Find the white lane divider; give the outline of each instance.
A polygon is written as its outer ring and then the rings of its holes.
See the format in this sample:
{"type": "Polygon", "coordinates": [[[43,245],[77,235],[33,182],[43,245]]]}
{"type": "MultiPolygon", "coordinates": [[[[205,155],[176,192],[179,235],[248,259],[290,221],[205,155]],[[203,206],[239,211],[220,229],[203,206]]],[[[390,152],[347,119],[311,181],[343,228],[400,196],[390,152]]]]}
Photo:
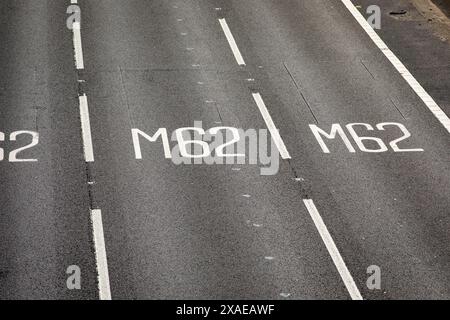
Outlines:
{"type": "MultiPolygon", "coordinates": [[[[81,38],[81,26],[79,22],[75,22],[72,26],[73,34],[74,32],[73,39],[75,54],[75,60],[77,69],[84,69],[84,62],[82,49],[81,38]]],[[[78,4],[78,0],[71,0],[71,4],[78,4]]]]}
{"type": "Polygon", "coordinates": [[[94,156],[92,140],[90,123],[88,103],[87,96],[85,95],[79,96],[80,112],[81,124],[83,144],[84,153],[86,162],[94,162],[94,156]]]}
{"type": "MultiPolygon", "coordinates": [[[[93,209],[91,212],[91,220],[93,231],[93,235],[97,272],[99,296],[100,300],[112,300],[111,294],[109,276],[103,226],[101,209],[93,209]]],[[[85,162],[94,162],[94,156],[91,131],[88,102],[86,94],[82,94],[79,98],[80,115],[85,162]]],[[[75,52],[75,63],[78,70],[84,69],[84,62],[81,38],[81,27],[79,22],[75,22],[73,25],[73,40],[75,52]]],[[[78,4],[77,0],[71,0],[71,4],[78,4]]],[[[89,186],[93,184],[93,182],[88,182],[89,186]]],[[[84,80],[79,80],[80,82],[84,82],[84,80]]]]}
{"type": "Polygon", "coordinates": [[[363,299],[349,271],[332,238],[317,209],[312,199],[303,199],[304,203],[319,233],[334,263],[348,291],[350,295],[353,300],[363,300],[363,299]]]}
{"type": "Polygon", "coordinates": [[[237,62],[240,66],[242,66],[246,65],[244,60],[239,49],[228,25],[225,18],[221,18],[223,19],[219,19],[219,22],[227,39],[233,53],[237,62]]]}
{"type": "MultiPolygon", "coordinates": [[[[318,211],[312,199],[303,199],[304,203],[333,261],[350,295],[353,300],[363,300],[363,299],[350,273],[331,236],[318,211]]],[[[285,159],[292,159],[273,121],[260,93],[252,93],[254,99],[271,134],[273,140],[279,151],[282,158],[285,159]]],[[[228,26],[225,19],[219,19],[221,25],[223,29],[237,61],[239,65],[245,65],[239,50],[228,26]]],[[[270,259],[273,257],[266,257],[266,259],[270,259]]]]}
{"type": "Polygon", "coordinates": [[[97,268],[98,276],[98,281],[100,300],[111,300],[110,284],[109,280],[109,276],[105,244],[103,227],[101,210],[95,209],[91,211],[91,219],[93,228],[93,232],[95,251],[97,268]]]}
{"type": "Polygon", "coordinates": [[[260,93],[252,93],[253,97],[262,115],[267,127],[271,134],[272,138],[280,153],[282,159],[292,159],[279,133],[279,131],[276,127],[264,102],[260,93]]]}
{"type": "Polygon", "coordinates": [[[341,0],[342,2],[370,37],[372,40],[393,65],[428,108],[447,130],[450,134],[450,119],[425,90],[404,65],[395,55],[373,29],[359,11],[350,0],[341,0]]]}
{"type": "Polygon", "coordinates": [[[79,71],[80,70],[84,69],[84,62],[82,45],[81,38],[81,27],[80,22],[74,22],[72,26],[73,34],[73,41],[75,53],[75,61],[76,67],[79,71]]]}

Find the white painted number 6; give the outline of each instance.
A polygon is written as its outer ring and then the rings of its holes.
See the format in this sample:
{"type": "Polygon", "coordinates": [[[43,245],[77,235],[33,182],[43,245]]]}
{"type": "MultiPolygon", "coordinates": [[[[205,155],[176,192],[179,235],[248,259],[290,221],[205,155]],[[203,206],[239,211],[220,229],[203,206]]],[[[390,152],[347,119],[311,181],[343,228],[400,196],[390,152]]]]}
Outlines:
{"type": "Polygon", "coordinates": [[[372,131],[374,130],[372,126],[368,124],[364,123],[353,123],[346,125],[347,129],[350,133],[357,144],[361,151],[371,153],[375,153],[386,152],[388,149],[382,140],[378,138],[374,137],[362,137],[357,134],[354,128],[356,126],[364,126],[368,131],[372,131]],[[376,149],[370,149],[365,146],[363,142],[364,141],[370,141],[375,142],[380,147],[376,149]]]}
{"type": "Polygon", "coordinates": [[[185,140],[184,135],[183,137],[183,132],[187,132],[191,131],[196,132],[200,135],[205,135],[205,131],[201,128],[195,127],[188,127],[184,128],[180,128],[175,131],[179,146],[181,156],[185,158],[202,158],[210,156],[211,152],[209,146],[206,142],[199,140],[185,140]],[[195,154],[188,153],[187,145],[194,146],[194,152],[195,154]],[[198,152],[200,148],[203,152],[199,153],[198,152]]]}

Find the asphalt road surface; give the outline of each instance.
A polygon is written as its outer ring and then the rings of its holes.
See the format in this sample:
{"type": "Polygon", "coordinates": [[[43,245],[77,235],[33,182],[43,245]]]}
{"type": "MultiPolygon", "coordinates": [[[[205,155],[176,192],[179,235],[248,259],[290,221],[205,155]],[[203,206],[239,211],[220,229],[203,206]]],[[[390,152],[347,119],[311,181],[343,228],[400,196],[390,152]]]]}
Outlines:
{"type": "MultiPolygon", "coordinates": [[[[409,1],[361,1],[354,6],[349,0],[301,0],[78,0],[5,0],[0,3],[0,225],[0,299],[450,299],[450,45],[433,23],[422,16],[409,1]],[[226,127],[216,131],[230,133],[232,128],[269,133],[275,173],[262,175],[263,163],[250,163],[251,139],[241,163],[207,164],[201,155],[192,163],[176,164],[174,147],[190,139],[172,139],[172,132],[199,130],[200,121],[203,129],[226,127]],[[366,8],[375,2],[381,9],[381,30],[373,31],[366,21],[366,8]],[[79,288],[70,287],[80,279],[79,288]]],[[[213,147],[202,145],[200,155],[213,147]]],[[[217,148],[212,154],[223,160],[217,148]]]]}

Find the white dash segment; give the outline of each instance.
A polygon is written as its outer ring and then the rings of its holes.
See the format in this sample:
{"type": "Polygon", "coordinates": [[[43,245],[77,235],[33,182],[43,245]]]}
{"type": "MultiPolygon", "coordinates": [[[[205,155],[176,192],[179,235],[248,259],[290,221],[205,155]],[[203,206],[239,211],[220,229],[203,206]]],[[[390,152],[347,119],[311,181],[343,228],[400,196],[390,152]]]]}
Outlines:
{"type": "Polygon", "coordinates": [[[403,64],[378,35],[351,1],[352,0],[341,0],[346,7],[372,40],[383,53],[401,75],[433,114],[440,122],[450,134],[450,119],[429,94],[425,90],[403,64]]]}
{"type": "Polygon", "coordinates": [[[91,219],[93,228],[93,232],[95,251],[97,268],[98,276],[98,280],[99,292],[100,300],[111,300],[110,284],[109,280],[109,276],[105,244],[101,210],[97,209],[91,211],[91,219]]]}
{"type": "Polygon", "coordinates": [[[319,233],[334,263],[348,291],[350,295],[353,300],[363,300],[363,299],[350,273],[331,236],[318,211],[312,199],[303,199],[304,203],[319,233]]]}
{"type": "Polygon", "coordinates": [[[242,66],[246,65],[244,60],[239,49],[237,45],[234,37],[227,23],[225,18],[221,18],[223,19],[219,19],[219,22],[227,39],[235,58],[237,62],[240,66],[242,66]]]}
{"type": "Polygon", "coordinates": [[[84,93],[84,95],[79,97],[80,110],[80,114],[82,134],[84,153],[86,162],[94,162],[94,156],[92,140],[89,113],[88,102],[87,97],[84,93]]]}
{"type": "Polygon", "coordinates": [[[279,131],[276,127],[264,102],[260,93],[252,93],[253,97],[268,128],[271,134],[272,138],[280,153],[282,159],[292,159],[279,133],[279,131]]]}
{"type": "Polygon", "coordinates": [[[84,62],[82,45],[81,36],[81,29],[80,22],[74,22],[73,25],[73,39],[75,54],[75,59],[76,67],[79,71],[80,70],[84,69],[84,62]]]}

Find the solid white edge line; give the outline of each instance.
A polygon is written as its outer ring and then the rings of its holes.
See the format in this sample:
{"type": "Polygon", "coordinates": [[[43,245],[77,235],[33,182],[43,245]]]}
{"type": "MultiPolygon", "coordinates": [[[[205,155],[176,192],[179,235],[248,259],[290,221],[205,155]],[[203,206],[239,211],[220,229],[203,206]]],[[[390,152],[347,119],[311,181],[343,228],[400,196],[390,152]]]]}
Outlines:
{"type": "Polygon", "coordinates": [[[446,129],[450,134],[450,119],[425,90],[404,65],[388,47],[373,29],[363,16],[350,0],[341,0],[346,7],[372,40],[388,59],[396,69],[425,104],[428,108],[446,129]]]}
{"type": "Polygon", "coordinates": [[[81,27],[79,22],[74,22],[72,26],[73,34],[73,39],[75,54],[75,61],[76,67],[79,71],[80,70],[84,69],[84,62],[82,45],[81,36],[81,27]]]}
{"type": "Polygon", "coordinates": [[[109,280],[109,276],[105,244],[101,210],[95,209],[91,211],[91,218],[93,230],[94,243],[98,276],[98,285],[100,300],[111,300],[110,284],[109,280]]]}
{"type": "Polygon", "coordinates": [[[279,133],[279,131],[276,127],[264,102],[260,93],[252,93],[253,97],[268,128],[271,134],[272,138],[280,153],[282,159],[292,159],[279,133]]]}
{"type": "Polygon", "coordinates": [[[246,65],[244,60],[239,49],[228,25],[225,18],[221,18],[223,19],[219,19],[219,22],[227,39],[233,53],[237,62],[240,66],[242,66],[246,65]]]}
{"type": "Polygon", "coordinates": [[[90,123],[88,103],[86,94],[82,95],[84,96],[79,96],[80,112],[82,135],[84,153],[86,162],[94,162],[94,157],[92,140],[90,123]]]}
{"type": "Polygon", "coordinates": [[[334,263],[348,291],[350,295],[353,300],[363,300],[363,299],[349,271],[332,238],[317,209],[312,199],[303,199],[304,203],[319,233],[334,263]]]}

